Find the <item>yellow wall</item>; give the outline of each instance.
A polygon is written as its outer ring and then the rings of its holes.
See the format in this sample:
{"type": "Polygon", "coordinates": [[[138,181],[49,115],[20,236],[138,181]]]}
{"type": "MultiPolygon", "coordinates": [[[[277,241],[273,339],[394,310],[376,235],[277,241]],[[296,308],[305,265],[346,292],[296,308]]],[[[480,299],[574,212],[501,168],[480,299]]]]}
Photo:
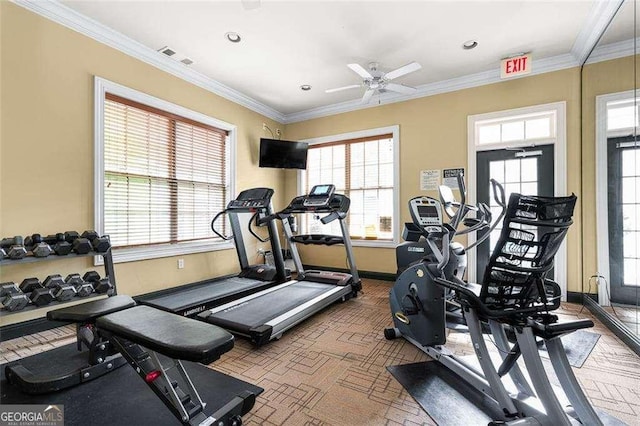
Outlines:
{"type": "MultiPolygon", "coordinates": [[[[274,130],[283,126],[259,114],[220,97],[4,0],[0,4],[0,48],[2,53],[0,133],[0,150],[1,208],[0,236],[56,233],[71,230],[81,231],[94,228],[93,159],[93,79],[95,75],[211,116],[237,126],[237,190],[255,186],[268,186],[276,189],[275,206],[283,207],[283,172],[273,169],[257,168],[258,140],[263,135],[262,122],[274,130]]],[[[119,293],[135,295],[235,272],[239,267],[234,249],[184,256],[185,268],[178,271],[175,257],[147,261],[116,264],[116,275],[119,293]]],[[[43,278],[52,273],[65,274],[101,268],[93,266],[91,258],[72,260],[46,261],[24,265],[1,266],[0,281],[20,281],[27,276],[43,278]]],[[[3,317],[1,324],[14,321],[3,317]]]]}
{"type": "MultiPolygon", "coordinates": [[[[401,213],[400,224],[410,220],[406,206],[409,199],[417,195],[435,195],[420,190],[419,181],[420,170],[467,167],[467,117],[471,115],[560,101],[567,101],[567,125],[568,191],[580,195],[580,169],[575,166],[580,164],[580,99],[579,68],[565,70],[468,89],[321,118],[286,125],[286,139],[299,140],[399,124],[400,130],[400,203],[401,213]]],[[[356,262],[360,270],[395,273],[395,249],[354,247],[356,262]]],[[[580,291],[581,270],[580,245],[580,203],[575,212],[576,222],[568,236],[569,263],[568,268],[568,291],[580,291]]],[[[303,263],[344,267],[344,254],[336,247],[322,251],[309,249],[303,250],[303,263]]],[[[295,173],[287,172],[286,181],[287,197],[293,196],[296,190],[295,173]]]]}

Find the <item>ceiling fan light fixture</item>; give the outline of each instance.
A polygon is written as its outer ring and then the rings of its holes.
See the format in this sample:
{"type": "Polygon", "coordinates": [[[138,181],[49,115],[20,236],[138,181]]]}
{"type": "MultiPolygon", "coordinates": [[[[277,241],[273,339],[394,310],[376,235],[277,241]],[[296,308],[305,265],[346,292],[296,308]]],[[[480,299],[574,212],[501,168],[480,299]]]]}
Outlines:
{"type": "Polygon", "coordinates": [[[312,87],[312,86],[308,84],[304,84],[300,86],[300,89],[303,91],[310,91],[312,87]]]}
{"type": "Polygon", "coordinates": [[[473,40],[467,40],[469,41],[465,41],[462,45],[462,48],[465,50],[469,50],[473,49],[478,46],[478,45],[477,41],[473,40]]]}
{"type": "Polygon", "coordinates": [[[233,43],[239,43],[241,40],[241,35],[235,32],[228,32],[224,35],[226,36],[227,40],[233,43]]]}

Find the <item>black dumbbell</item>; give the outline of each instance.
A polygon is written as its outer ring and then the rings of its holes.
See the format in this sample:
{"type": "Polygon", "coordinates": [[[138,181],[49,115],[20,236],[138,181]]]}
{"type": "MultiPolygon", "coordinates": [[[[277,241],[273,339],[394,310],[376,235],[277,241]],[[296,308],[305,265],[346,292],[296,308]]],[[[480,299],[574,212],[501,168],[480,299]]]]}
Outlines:
{"type": "Polygon", "coordinates": [[[92,284],[84,281],[82,277],[81,278],[79,274],[75,273],[74,274],[70,274],[65,278],[65,283],[73,286],[76,291],[76,295],[80,297],[84,297],[88,296],[93,293],[94,289],[92,284]]]}
{"type": "Polygon", "coordinates": [[[47,276],[44,282],[45,287],[51,289],[53,295],[56,300],[62,302],[68,301],[75,297],[77,292],[74,286],[65,282],[61,275],[57,274],[47,276]]]}
{"type": "Polygon", "coordinates": [[[22,292],[26,294],[26,293],[30,293],[36,289],[39,288],[44,288],[44,286],[40,281],[38,278],[25,278],[21,283],[19,287],[22,292]]]}
{"type": "Polygon", "coordinates": [[[54,296],[52,290],[48,288],[37,288],[32,291],[28,297],[31,302],[35,305],[39,307],[44,306],[50,303],[54,300],[54,296]]]}
{"type": "Polygon", "coordinates": [[[100,237],[96,231],[90,230],[86,230],[88,231],[84,231],[81,237],[86,238],[90,241],[94,250],[99,253],[104,253],[108,251],[110,247],[110,241],[108,237],[104,236],[100,237]]]}
{"type": "Polygon", "coordinates": [[[31,252],[36,257],[46,257],[50,255],[53,251],[49,244],[43,241],[43,239],[40,234],[34,234],[25,238],[24,244],[26,249],[31,252]]]}
{"type": "Polygon", "coordinates": [[[24,239],[20,236],[16,236],[12,238],[5,238],[0,241],[0,247],[5,249],[6,255],[11,259],[19,259],[23,258],[27,254],[27,250],[24,246],[24,239]]]}
{"type": "Polygon", "coordinates": [[[6,283],[0,284],[0,301],[2,304],[4,309],[8,311],[15,311],[20,310],[27,306],[29,302],[29,298],[23,293],[20,290],[16,284],[12,282],[8,282],[6,283]]]}
{"type": "Polygon", "coordinates": [[[93,248],[91,242],[86,238],[81,236],[75,231],[68,231],[64,233],[65,237],[65,240],[71,244],[75,253],[80,254],[86,254],[90,252],[93,248]]]}
{"type": "Polygon", "coordinates": [[[61,233],[58,233],[54,235],[50,235],[43,237],[43,241],[50,245],[54,252],[58,255],[62,256],[66,255],[70,253],[73,247],[72,247],[71,243],[67,242],[65,238],[65,234],[61,233]]]}
{"type": "Polygon", "coordinates": [[[89,271],[84,274],[83,279],[84,281],[92,283],[94,289],[96,293],[102,294],[107,293],[113,288],[113,286],[108,277],[101,278],[98,272],[94,271],[89,271]]]}

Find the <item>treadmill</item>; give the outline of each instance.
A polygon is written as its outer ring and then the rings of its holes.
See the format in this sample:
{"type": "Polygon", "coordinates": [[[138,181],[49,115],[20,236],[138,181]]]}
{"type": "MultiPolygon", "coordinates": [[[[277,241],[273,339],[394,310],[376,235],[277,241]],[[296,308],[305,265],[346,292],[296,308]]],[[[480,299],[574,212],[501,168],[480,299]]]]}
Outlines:
{"type": "Polygon", "coordinates": [[[335,185],[318,185],[313,187],[309,195],[296,197],[284,210],[273,215],[281,220],[285,235],[289,243],[292,257],[298,272],[296,279],[214,308],[198,314],[198,318],[226,329],[235,334],[247,337],[258,346],[280,338],[284,332],[333,303],[356,297],[362,286],[355,263],[349,232],[345,221],[350,203],[349,197],[334,193],[335,185]],[[340,244],[344,245],[348,260],[350,273],[315,270],[304,270],[296,244],[331,245],[340,244]],[[324,225],[338,219],[342,236],[317,234],[305,235],[293,235],[290,223],[292,216],[298,213],[317,214],[327,214],[320,219],[324,225]]]}
{"type": "Polygon", "coordinates": [[[253,188],[241,192],[235,200],[230,201],[226,208],[215,216],[211,225],[213,232],[225,240],[234,240],[241,270],[237,276],[228,276],[179,287],[147,296],[136,298],[138,303],[150,306],[187,317],[192,317],[211,308],[265,289],[291,279],[290,273],[286,270],[281,248],[271,199],[275,190],[268,188],[253,188]],[[248,230],[254,237],[263,242],[267,241],[252,230],[252,222],[268,227],[268,239],[270,243],[275,265],[258,264],[249,265],[239,214],[253,214],[248,223],[248,230]],[[216,221],[225,215],[229,218],[232,233],[229,237],[215,227],[216,221]]]}

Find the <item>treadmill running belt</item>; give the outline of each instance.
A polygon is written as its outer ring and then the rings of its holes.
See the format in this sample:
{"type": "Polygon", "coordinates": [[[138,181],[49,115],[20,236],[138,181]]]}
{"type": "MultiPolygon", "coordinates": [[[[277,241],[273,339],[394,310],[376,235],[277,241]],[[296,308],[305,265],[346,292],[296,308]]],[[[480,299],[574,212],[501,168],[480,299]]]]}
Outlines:
{"type": "Polygon", "coordinates": [[[255,327],[263,325],[275,318],[290,311],[306,302],[315,298],[330,290],[335,289],[335,285],[304,281],[299,281],[293,284],[268,293],[214,314],[208,317],[207,321],[233,331],[245,332],[255,327]]]}
{"type": "Polygon", "coordinates": [[[240,292],[268,284],[260,280],[236,277],[231,277],[223,280],[208,282],[183,290],[161,295],[156,297],[142,298],[139,301],[140,303],[166,310],[173,311],[190,308],[209,301],[219,299],[236,294],[240,292]]]}

